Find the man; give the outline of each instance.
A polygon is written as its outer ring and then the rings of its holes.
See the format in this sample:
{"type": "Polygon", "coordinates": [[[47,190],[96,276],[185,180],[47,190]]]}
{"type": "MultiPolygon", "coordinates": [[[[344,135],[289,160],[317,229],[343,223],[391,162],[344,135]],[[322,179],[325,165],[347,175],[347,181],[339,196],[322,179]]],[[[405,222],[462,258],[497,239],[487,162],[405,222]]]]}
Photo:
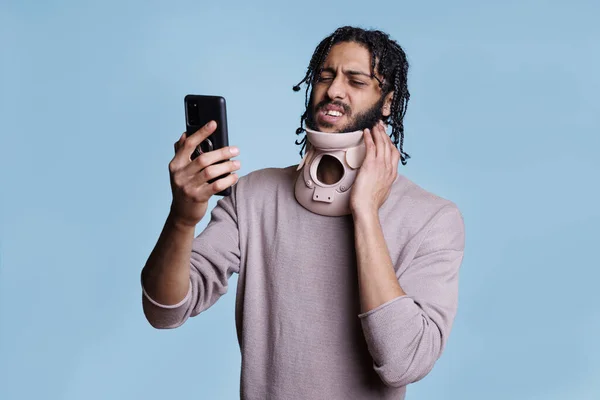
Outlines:
{"type": "Polygon", "coordinates": [[[236,327],[242,356],[241,397],[245,399],[404,399],[407,385],[427,376],[444,349],[457,310],[458,274],[464,251],[463,218],[454,203],[429,193],[396,172],[400,161],[404,164],[408,156],[402,149],[404,132],[402,123],[409,95],[406,82],[408,66],[403,50],[383,32],[342,27],[318,44],[302,84],[306,82],[307,108],[297,133],[307,132],[301,151],[307,150],[299,165],[259,170],[237,180],[238,161],[219,162],[239,154],[234,147],[206,153],[191,162],[190,157],[195,147],[216,129],[214,121],[190,137],[180,136],[170,167],[173,198],[171,210],[157,244],[142,272],[144,314],[156,328],[174,328],[210,307],[226,292],[228,279],[234,272],[239,274],[236,307],[236,327]],[[194,239],[194,227],[206,214],[209,197],[234,184],[231,196],[220,199],[205,230],[194,239]],[[232,172],[228,176],[208,185],[210,179],[232,172]],[[391,139],[386,132],[388,123],[392,128],[391,139]]]}

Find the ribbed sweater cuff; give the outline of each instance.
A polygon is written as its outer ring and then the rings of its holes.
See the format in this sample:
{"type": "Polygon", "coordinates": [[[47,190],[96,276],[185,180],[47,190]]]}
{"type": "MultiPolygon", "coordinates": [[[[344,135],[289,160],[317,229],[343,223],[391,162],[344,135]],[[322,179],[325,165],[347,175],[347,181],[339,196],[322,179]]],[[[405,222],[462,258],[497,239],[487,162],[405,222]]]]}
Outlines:
{"type": "Polygon", "coordinates": [[[192,294],[192,284],[190,279],[190,281],[189,288],[187,293],[183,300],[182,300],[176,304],[172,305],[167,305],[159,303],[149,296],[144,287],[142,283],[142,289],[144,297],[151,303],[156,306],[160,308],[167,309],[175,309],[180,307],[186,303],[188,301],[192,294]]]}
{"type": "Polygon", "coordinates": [[[368,347],[375,364],[381,366],[396,355],[400,354],[407,343],[401,343],[406,333],[411,329],[410,320],[420,315],[419,309],[411,298],[405,295],[396,298],[374,309],[359,315],[362,325],[363,330],[368,347]]]}

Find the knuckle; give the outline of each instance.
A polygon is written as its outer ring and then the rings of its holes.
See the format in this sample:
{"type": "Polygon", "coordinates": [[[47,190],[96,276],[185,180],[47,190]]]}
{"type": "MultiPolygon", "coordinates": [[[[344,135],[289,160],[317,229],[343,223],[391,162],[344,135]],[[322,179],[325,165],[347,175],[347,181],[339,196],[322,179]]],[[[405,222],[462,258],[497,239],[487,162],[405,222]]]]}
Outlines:
{"type": "Polygon", "coordinates": [[[191,153],[194,149],[195,146],[188,140],[187,140],[181,145],[180,150],[186,151],[184,152],[188,153],[191,153]]]}
{"type": "Polygon", "coordinates": [[[186,150],[193,150],[196,146],[195,142],[194,141],[194,135],[192,135],[184,140],[183,146],[184,146],[186,150]]]}
{"type": "Polygon", "coordinates": [[[190,185],[186,185],[182,188],[182,192],[186,198],[194,198],[195,196],[194,190],[192,186],[190,185]]]}
{"type": "Polygon", "coordinates": [[[206,197],[202,192],[202,191],[197,190],[189,197],[195,202],[202,202],[206,201],[206,197]]]}
{"type": "Polygon", "coordinates": [[[208,180],[211,178],[211,174],[213,169],[212,166],[207,166],[209,167],[204,168],[200,173],[203,180],[208,180]]]}
{"type": "Polygon", "coordinates": [[[199,167],[203,169],[207,167],[208,165],[207,161],[206,160],[205,154],[202,154],[196,158],[195,159],[194,161],[199,167]]]}
{"type": "Polygon", "coordinates": [[[215,193],[222,191],[227,187],[223,184],[222,180],[218,180],[211,184],[212,190],[215,193]]]}
{"type": "Polygon", "coordinates": [[[218,180],[213,183],[213,190],[216,192],[214,193],[222,191],[226,189],[233,184],[232,179],[233,181],[233,175],[230,175],[226,177],[218,180]]]}
{"type": "Polygon", "coordinates": [[[173,182],[177,187],[181,187],[183,183],[181,178],[181,174],[180,174],[176,172],[174,173],[173,174],[173,182]]]}

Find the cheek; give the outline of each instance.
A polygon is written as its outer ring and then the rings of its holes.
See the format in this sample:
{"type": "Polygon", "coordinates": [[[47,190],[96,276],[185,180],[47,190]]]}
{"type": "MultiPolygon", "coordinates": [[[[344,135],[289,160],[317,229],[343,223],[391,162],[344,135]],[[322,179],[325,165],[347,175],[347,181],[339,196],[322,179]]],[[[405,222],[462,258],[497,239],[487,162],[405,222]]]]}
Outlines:
{"type": "MultiPolygon", "coordinates": [[[[376,94],[368,93],[364,93],[359,96],[355,96],[355,103],[357,106],[363,113],[373,109],[379,102],[381,100],[380,95],[376,94]]],[[[382,107],[378,107],[381,112],[382,107]]]]}
{"type": "Polygon", "coordinates": [[[373,105],[374,104],[370,103],[368,99],[367,99],[363,96],[355,96],[353,97],[351,105],[353,109],[353,113],[356,114],[363,114],[369,111],[373,105]]]}
{"type": "Polygon", "coordinates": [[[326,92],[321,86],[315,86],[317,87],[313,87],[312,96],[313,107],[314,106],[315,106],[323,100],[326,92]]]}

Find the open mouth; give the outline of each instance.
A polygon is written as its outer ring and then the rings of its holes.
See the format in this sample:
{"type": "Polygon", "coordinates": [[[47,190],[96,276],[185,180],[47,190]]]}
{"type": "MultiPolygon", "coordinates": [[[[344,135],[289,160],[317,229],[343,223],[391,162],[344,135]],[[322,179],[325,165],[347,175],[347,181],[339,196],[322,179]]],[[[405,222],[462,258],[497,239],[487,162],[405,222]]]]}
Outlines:
{"type": "Polygon", "coordinates": [[[339,117],[343,116],[343,113],[339,111],[333,110],[327,110],[323,113],[328,116],[339,117]]]}
{"type": "Polygon", "coordinates": [[[329,110],[322,110],[319,114],[319,124],[326,128],[330,128],[338,124],[339,121],[344,117],[343,113],[339,111],[329,110]]]}
{"type": "Polygon", "coordinates": [[[344,107],[338,105],[332,104],[328,104],[320,108],[318,115],[319,123],[325,127],[331,127],[336,124],[346,115],[344,107]]]}

